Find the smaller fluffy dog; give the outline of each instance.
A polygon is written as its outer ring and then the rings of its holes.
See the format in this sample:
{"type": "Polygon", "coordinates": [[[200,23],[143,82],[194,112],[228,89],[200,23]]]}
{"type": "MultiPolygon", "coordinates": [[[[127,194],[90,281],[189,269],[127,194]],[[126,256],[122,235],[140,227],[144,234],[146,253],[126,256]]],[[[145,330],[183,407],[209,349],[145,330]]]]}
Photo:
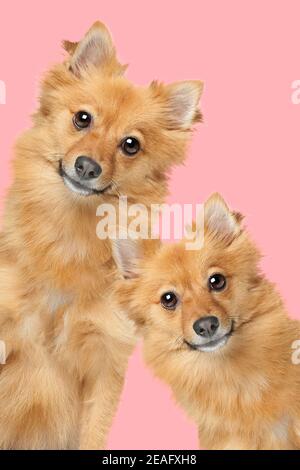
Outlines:
{"type": "Polygon", "coordinates": [[[154,370],[155,374],[170,385],[177,400],[197,423],[202,446],[209,449],[300,449],[300,366],[293,361],[295,341],[300,339],[299,323],[289,318],[279,295],[274,287],[261,273],[258,266],[260,254],[241,224],[241,215],[230,211],[221,196],[215,194],[205,203],[205,246],[199,251],[187,251],[184,242],[160,247],[154,256],[140,255],[138,246],[135,242],[117,241],[115,248],[115,258],[126,280],[122,280],[118,289],[118,295],[123,308],[127,310],[141,328],[144,336],[144,347],[146,363],[154,370]]]}

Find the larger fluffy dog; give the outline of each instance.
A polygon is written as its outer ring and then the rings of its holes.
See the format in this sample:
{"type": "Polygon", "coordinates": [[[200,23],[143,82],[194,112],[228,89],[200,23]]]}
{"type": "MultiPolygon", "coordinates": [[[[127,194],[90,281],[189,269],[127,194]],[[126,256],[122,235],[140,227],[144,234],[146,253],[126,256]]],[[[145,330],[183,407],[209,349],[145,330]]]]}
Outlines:
{"type": "Polygon", "coordinates": [[[191,81],[165,85],[153,83],[148,87],[136,87],[123,77],[124,67],[118,62],[110,34],[102,23],[96,23],[79,43],[64,42],[69,55],[66,61],[48,72],[43,81],[39,109],[35,115],[33,128],[24,134],[17,143],[14,164],[14,181],[7,198],[3,230],[0,240],[0,339],[6,343],[7,360],[0,370],[0,448],[102,448],[118,402],[128,358],[134,343],[134,328],[109,302],[109,291],[116,276],[109,242],[96,238],[96,208],[102,201],[117,205],[119,195],[127,195],[129,202],[147,204],[161,202],[167,191],[167,173],[171,166],[183,160],[192,124],[200,118],[197,107],[201,92],[201,82],[191,81]]]}

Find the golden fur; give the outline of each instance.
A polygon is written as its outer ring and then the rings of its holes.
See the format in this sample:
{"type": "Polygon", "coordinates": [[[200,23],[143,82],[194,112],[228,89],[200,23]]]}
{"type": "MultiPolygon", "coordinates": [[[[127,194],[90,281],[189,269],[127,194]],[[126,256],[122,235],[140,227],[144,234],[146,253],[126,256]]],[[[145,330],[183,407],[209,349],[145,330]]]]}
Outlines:
{"type": "Polygon", "coordinates": [[[201,445],[208,449],[300,449],[300,365],[292,364],[293,342],[300,339],[300,323],[289,318],[280,297],[275,288],[261,273],[258,266],[260,256],[257,249],[241,225],[241,216],[230,211],[220,196],[214,194],[205,205],[205,233],[204,245],[199,251],[187,251],[184,242],[158,248],[155,256],[142,256],[137,244],[126,245],[120,240],[116,245],[116,259],[121,270],[131,274],[131,279],[122,281],[117,289],[120,307],[129,312],[143,333],[145,361],[155,373],[170,386],[177,400],[198,425],[201,445]],[[193,344],[198,342],[198,337],[193,329],[193,323],[198,319],[209,315],[217,316],[224,331],[228,332],[233,324],[233,332],[224,346],[210,352],[191,348],[187,343],[193,344]],[[208,288],[208,277],[216,273],[222,273],[227,279],[227,287],[222,291],[216,292],[208,288]],[[176,309],[171,311],[165,309],[160,302],[161,295],[168,291],[175,292],[180,300],[176,309]]]}
{"type": "Polygon", "coordinates": [[[8,362],[0,367],[0,449],[57,449],[71,448],[92,449],[103,448],[118,402],[129,356],[135,343],[135,327],[114,305],[109,293],[117,275],[109,242],[96,237],[96,209],[100,203],[109,202],[117,206],[119,195],[127,195],[129,203],[161,203],[167,192],[167,173],[172,166],[183,161],[192,126],[200,117],[197,107],[202,87],[201,82],[189,81],[166,85],[153,83],[148,87],[136,87],[123,76],[125,67],[118,62],[110,34],[104,25],[97,22],[79,43],[64,42],[64,47],[69,53],[67,59],[50,70],[43,80],[39,108],[34,117],[33,127],[18,140],[13,164],[14,180],[7,199],[0,244],[0,339],[6,343],[8,362]],[[60,174],[61,166],[68,171],[72,170],[76,157],[86,154],[101,164],[103,170],[96,188],[105,192],[87,197],[73,192],[65,185],[60,174]],[[127,135],[137,135],[143,148],[135,158],[125,158],[120,148],[120,140],[127,135]],[[72,118],[80,109],[93,114],[93,125],[87,130],[79,131],[74,128],[72,118]]]}

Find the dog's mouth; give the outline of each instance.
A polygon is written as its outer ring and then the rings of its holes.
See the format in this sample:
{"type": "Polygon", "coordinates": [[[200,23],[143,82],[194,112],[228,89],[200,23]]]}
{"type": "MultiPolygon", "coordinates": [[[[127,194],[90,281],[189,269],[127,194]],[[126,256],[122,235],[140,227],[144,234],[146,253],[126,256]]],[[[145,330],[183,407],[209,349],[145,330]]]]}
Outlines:
{"type": "Polygon", "coordinates": [[[77,194],[84,196],[99,195],[104,193],[111,188],[111,183],[108,184],[108,185],[101,189],[97,189],[89,187],[76,180],[69,176],[63,167],[62,163],[60,160],[59,169],[59,174],[62,178],[65,185],[68,189],[77,194]]]}
{"type": "Polygon", "coordinates": [[[185,343],[190,349],[205,352],[211,352],[216,351],[220,349],[225,346],[232,335],[234,331],[234,324],[232,321],[231,325],[230,330],[226,333],[220,337],[206,342],[201,344],[191,343],[186,340],[184,340],[185,343]]]}

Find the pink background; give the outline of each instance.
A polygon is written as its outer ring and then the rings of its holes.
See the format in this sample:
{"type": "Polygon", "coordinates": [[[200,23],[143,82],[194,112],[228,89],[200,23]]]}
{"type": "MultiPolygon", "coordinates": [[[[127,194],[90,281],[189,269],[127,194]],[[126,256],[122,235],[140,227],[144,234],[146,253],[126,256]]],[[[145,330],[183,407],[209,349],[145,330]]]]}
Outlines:
{"type": "MultiPolygon", "coordinates": [[[[35,108],[39,76],[52,63],[61,58],[60,41],[64,38],[78,40],[96,19],[100,19],[110,26],[122,61],[131,63],[127,76],[136,83],[145,84],[156,78],[167,81],[193,78],[205,80],[205,90],[202,101],[205,123],[199,126],[195,133],[186,167],[178,169],[173,175],[170,200],[185,203],[202,202],[212,191],[219,190],[232,206],[246,214],[248,226],[265,254],[263,267],[271,279],[277,283],[292,315],[300,318],[299,305],[299,244],[300,236],[299,213],[299,135],[300,105],[293,105],[291,99],[291,83],[299,78],[300,2],[296,0],[247,0],[209,0],[159,1],[117,0],[76,2],[63,0],[55,0],[42,2],[9,0],[1,3],[0,54],[0,79],[7,83],[7,105],[0,105],[0,152],[1,158],[0,181],[0,194],[2,198],[10,182],[9,162],[12,146],[16,136],[30,124],[29,115],[35,108]]],[[[172,400],[169,392],[143,365],[139,350],[132,357],[120,408],[111,432],[109,446],[114,449],[192,449],[197,447],[196,429],[172,400]]]]}

